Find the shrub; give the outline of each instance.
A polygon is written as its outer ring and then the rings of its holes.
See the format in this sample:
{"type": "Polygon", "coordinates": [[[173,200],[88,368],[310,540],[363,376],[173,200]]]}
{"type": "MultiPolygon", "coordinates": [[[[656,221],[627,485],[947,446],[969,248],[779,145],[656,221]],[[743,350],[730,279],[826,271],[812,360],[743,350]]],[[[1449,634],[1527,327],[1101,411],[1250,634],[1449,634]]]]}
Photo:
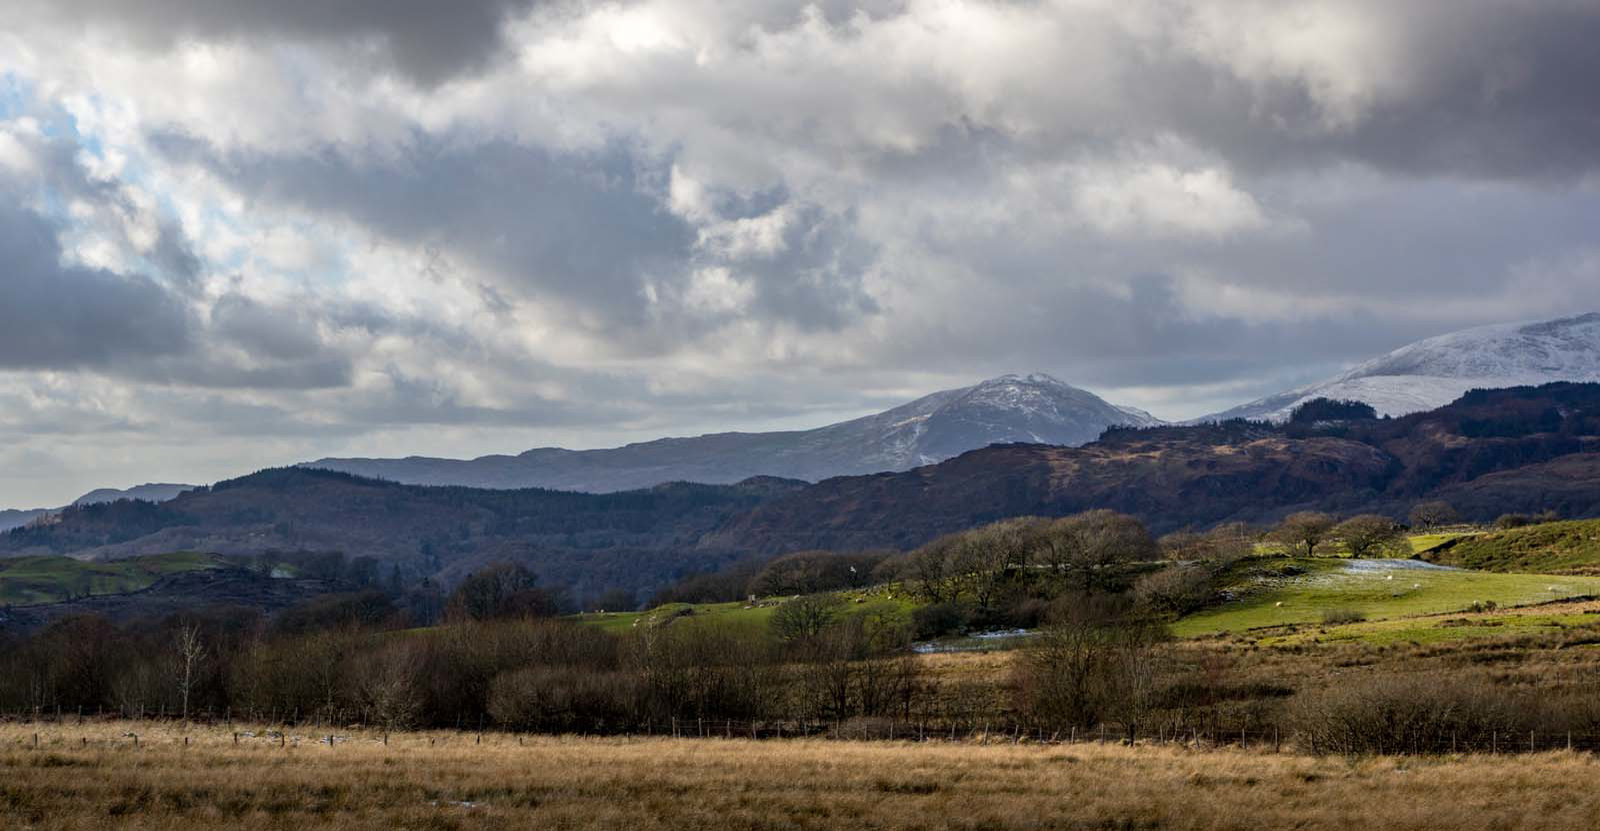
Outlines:
{"type": "Polygon", "coordinates": [[[966,626],[968,617],[965,610],[958,604],[951,602],[941,602],[916,608],[912,613],[912,625],[914,637],[922,640],[960,633],[966,626]]]}
{"type": "Polygon", "coordinates": [[[1357,610],[1349,609],[1327,609],[1322,612],[1322,622],[1326,625],[1342,625],[1363,622],[1367,620],[1367,615],[1357,610]]]}
{"type": "Polygon", "coordinates": [[[1446,752],[1452,750],[1489,750],[1497,740],[1503,743],[1511,735],[1526,734],[1531,711],[1523,697],[1478,678],[1433,673],[1409,676],[1385,675],[1328,686],[1315,692],[1302,693],[1290,710],[1289,719],[1300,742],[1311,752],[1345,754],[1446,752]]]}
{"type": "Polygon", "coordinates": [[[1213,587],[1211,574],[1205,569],[1196,565],[1176,565],[1141,577],[1135,585],[1134,592],[1139,603],[1149,609],[1158,613],[1184,614],[1201,608],[1209,602],[1215,593],[1213,587]]]}
{"type": "Polygon", "coordinates": [[[1531,523],[1531,518],[1524,514],[1508,513],[1500,516],[1495,522],[1496,527],[1503,530],[1507,530],[1524,527],[1531,523]]]}

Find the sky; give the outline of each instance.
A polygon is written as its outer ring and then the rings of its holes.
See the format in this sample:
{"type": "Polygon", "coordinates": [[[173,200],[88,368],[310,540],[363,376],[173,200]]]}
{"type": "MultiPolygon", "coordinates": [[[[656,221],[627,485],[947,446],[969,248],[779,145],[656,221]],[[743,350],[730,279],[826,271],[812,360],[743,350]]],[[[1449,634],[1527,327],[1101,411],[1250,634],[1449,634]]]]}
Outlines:
{"type": "Polygon", "coordinates": [[[1003,373],[1041,371],[1168,419],[1198,416],[1312,380],[1421,337],[1488,323],[1600,310],[1600,4],[1591,0],[865,0],[861,2],[492,0],[9,0],[0,38],[0,507],[56,506],[91,488],[156,481],[203,482],[328,455],[474,455],[543,446],[598,447],[668,435],[816,426],[1003,373]]]}

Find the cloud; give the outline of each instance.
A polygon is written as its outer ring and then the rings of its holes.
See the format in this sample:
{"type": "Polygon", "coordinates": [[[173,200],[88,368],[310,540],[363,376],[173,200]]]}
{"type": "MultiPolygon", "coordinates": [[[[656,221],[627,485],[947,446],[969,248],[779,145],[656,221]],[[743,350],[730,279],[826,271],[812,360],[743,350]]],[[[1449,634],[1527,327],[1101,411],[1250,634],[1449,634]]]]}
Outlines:
{"type": "Polygon", "coordinates": [[[121,0],[40,0],[31,13],[91,28],[103,25],[125,34],[140,48],[158,54],[191,39],[220,42],[274,38],[344,50],[354,47],[358,56],[373,58],[428,87],[483,67],[499,55],[504,47],[503,28],[507,19],[534,6],[537,0],[453,0],[447,4],[430,0],[276,0],[266,3],[243,0],[161,0],[132,4],[121,0]]]}
{"type": "MultiPolygon", "coordinates": [[[[280,463],[335,453],[516,451],[535,444],[587,445],[723,429],[808,426],[1000,372],[1044,370],[1172,418],[1218,410],[1430,334],[1501,319],[1549,317],[1599,305],[1592,229],[1600,219],[1600,122],[1591,99],[1600,68],[1600,9],[1587,0],[1510,5],[1494,0],[884,0],[353,2],[22,0],[0,34],[0,246],[8,264],[0,290],[0,439],[23,447],[43,435],[65,466],[88,472],[114,439],[134,457],[219,471],[207,458],[280,463]]],[[[168,469],[129,480],[203,478],[168,469]]]]}
{"type": "Polygon", "coordinates": [[[109,366],[117,363],[180,354],[193,347],[195,321],[181,300],[159,283],[146,276],[64,264],[55,224],[7,200],[0,200],[0,320],[0,368],[54,369],[109,366]]]}

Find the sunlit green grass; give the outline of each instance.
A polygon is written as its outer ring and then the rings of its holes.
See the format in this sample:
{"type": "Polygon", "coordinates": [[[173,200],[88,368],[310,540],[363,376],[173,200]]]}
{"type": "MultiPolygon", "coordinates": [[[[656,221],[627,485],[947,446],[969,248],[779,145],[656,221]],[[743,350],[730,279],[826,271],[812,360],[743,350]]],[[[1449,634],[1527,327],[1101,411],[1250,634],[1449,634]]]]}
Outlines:
{"type": "Polygon", "coordinates": [[[1429,558],[1446,564],[1475,569],[1512,572],[1589,573],[1600,571],[1600,519],[1544,523],[1515,529],[1497,531],[1461,541],[1429,558]]]}
{"type": "Polygon", "coordinates": [[[1259,645],[1286,645],[1311,642],[1324,643],[1356,642],[1379,646],[1405,643],[1430,644],[1561,631],[1566,629],[1600,626],[1600,615],[1576,613],[1531,614],[1519,612],[1505,614],[1460,616],[1448,614],[1424,617],[1412,617],[1328,627],[1304,626],[1291,631],[1276,631],[1261,638],[1259,645]]]}
{"type": "MultiPolygon", "coordinates": [[[[703,623],[739,626],[766,626],[776,609],[790,598],[761,598],[753,602],[735,602],[694,604],[682,603],[665,604],[646,611],[591,613],[575,614],[572,619],[613,632],[622,632],[643,626],[697,624],[703,623]]],[[[880,586],[867,589],[834,592],[840,599],[842,613],[868,608],[908,616],[917,604],[910,597],[893,586],[880,586]]]]}
{"type": "Polygon", "coordinates": [[[0,559],[0,603],[11,605],[27,605],[56,602],[87,596],[127,593],[149,587],[159,578],[168,574],[216,568],[227,565],[228,561],[217,555],[192,552],[169,553],[111,561],[85,561],[63,556],[36,556],[0,559]]]}
{"type": "Polygon", "coordinates": [[[1174,634],[1187,637],[1284,625],[1320,623],[1328,610],[1351,610],[1373,621],[1462,610],[1475,602],[1492,601],[1500,606],[1525,605],[1565,598],[1600,594],[1600,577],[1494,573],[1454,570],[1394,568],[1378,570],[1358,573],[1348,569],[1350,561],[1296,558],[1269,565],[1298,567],[1307,573],[1293,576],[1261,576],[1259,562],[1242,570],[1240,583],[1235,587],[1241,598],[1176,621],[1172,627],[1174,634]]]}

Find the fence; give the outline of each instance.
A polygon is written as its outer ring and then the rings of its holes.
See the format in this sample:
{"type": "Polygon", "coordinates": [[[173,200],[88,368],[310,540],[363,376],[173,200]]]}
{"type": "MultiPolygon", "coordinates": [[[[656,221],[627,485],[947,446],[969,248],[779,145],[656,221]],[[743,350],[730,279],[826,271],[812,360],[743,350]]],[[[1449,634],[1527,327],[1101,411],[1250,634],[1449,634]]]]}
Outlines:
{"type": "MultiPolygon", "coordinates": [[[[1105,744],[1148,746],[1179,746],[1198,749],[1236,748],[1264,752],[1340,753],[1339,747],[1306,739],[1274,725],[1235,728],[1165,725],[1142,731],[1112,724],[1056,729],[1012,723],[963,724],[859,717],[841,721],[796,719],[790,721],[683,718],[612,727],[602,724],[569,735],[620,737],[653,737],[687,739],[776,741],[797,739],[993,745],[998,744],[1059,746],[1105,744]]],[[[1501,754],[1559,751],[1600,753],[1600,734],[1536,730],[1527,732],[1490,732],[1486,735],[1411,738],[1398,737],[1377,752],[1388,755],[1501,754]]],[[[18,724],[63,725],[128,720],[116,715],[25,713],[0,717],[0,721],[18,724]]],[[[260,734],[233,733],[236,744],[240,735],[278,737],[280,745],[290,722],[278,722],[279,729],[260,734]]],[[[223,719],[198,718],[188,723],[232,726],[232,718],[225,715],[223,719]]],[[[454,732],[480,740],[484,732],[481,723],[478,730],[458,729],[454,732]]],[[[149,723],[180,723],[178,719],[146,718],[149,723]]],[[[343,727],[382,730],[382,726],[351,724],[343,727]]],[[[326,724],[309,735],[320,742],[326,724]]],[[[138,737],[130,731],[131,743],[138,745],[138,737]]],[[[32,733],[35,748],[40,734],[32,733]]],[[[508,730],[505,735],[525,735],[508,730]]]]}

